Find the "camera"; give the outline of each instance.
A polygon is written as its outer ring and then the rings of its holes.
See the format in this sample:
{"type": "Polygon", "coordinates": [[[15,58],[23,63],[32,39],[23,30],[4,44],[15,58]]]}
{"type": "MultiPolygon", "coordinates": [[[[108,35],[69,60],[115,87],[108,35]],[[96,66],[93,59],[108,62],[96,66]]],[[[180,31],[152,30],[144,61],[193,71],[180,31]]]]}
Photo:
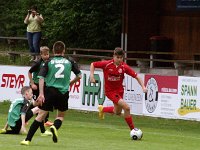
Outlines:
{"type": "Polygon", "coordinates": [[[28,10],[29,15],[32,11],[30,10],[28,10]]]}

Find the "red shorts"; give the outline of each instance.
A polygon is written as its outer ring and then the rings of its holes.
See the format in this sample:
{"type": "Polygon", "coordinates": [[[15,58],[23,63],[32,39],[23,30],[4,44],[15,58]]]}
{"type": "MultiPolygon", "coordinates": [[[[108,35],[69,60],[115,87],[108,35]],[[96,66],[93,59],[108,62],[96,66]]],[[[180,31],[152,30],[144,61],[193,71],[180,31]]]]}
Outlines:
{"type": "Polygon", "coordinates": [[[107,92],[106,95],[108,98],[109,99],[114,103],[117,104],[120,99],[123,99],[123,96],[124,92],[114,92],[110,91],[112,92],[107,92]]]}

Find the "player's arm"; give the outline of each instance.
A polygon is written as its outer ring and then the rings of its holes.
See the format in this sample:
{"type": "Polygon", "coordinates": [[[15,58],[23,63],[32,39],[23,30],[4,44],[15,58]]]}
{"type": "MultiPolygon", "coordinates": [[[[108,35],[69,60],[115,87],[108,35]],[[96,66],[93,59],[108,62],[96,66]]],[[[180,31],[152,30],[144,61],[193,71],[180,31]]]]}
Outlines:
{"type": "Polygon", "coordinates": [[[90,81],[91,83],[95,83],[94,72],[96,67],[97,68],[104,69],[108,63],[108,61],[106,60],[102,61],[100,61],[92,62],[90,66],[90,81]]]}
{"type": "Polygon", "coordinates": [[[125,72],[127,74],[136,79],[138,83],[139,83],[143,91],[143,92],[147,92],[147,90],[145,86],[144,85],[143,81],[141,79],[133,69],[131,69],[131,67],[126,64],[124,64],[125,72]]]}
{"type": "Polygon", "coordinates": [[[70,85],[72,85],[76,82],[82,78],[82,74],[79,68],[77,63],[72,59],[74,58],[69,58],[69,60],[72,64],[72,69],[73,73],[77,76],[72,80],[70,81],[70,85]]]}
{"type": "Polygon", "coordinates": [[[39,74],[38,72],[39,84],[39,95],[36,101],[37,101],[39,105],[43,105],[42,104],[44,101],[45,100],[44,95],[44,79],[48,71],[48,62],[50,61],[45,62],[45,65],[41,68],[39,74]]]}
{"type": "Polygon", "coordinates": [[[9,125],[8,126],[8,122],[7,121],[3,129],[6,130],[7,130],[9,125]]]}
{"type": "Polygon", "coordinates": [[[32,79],[32,74],[29,70],[28,75],[28,76],[30,83],[30,85],[34,84],[33,77],[32,79]]]}
{"type": "Polygon", "coordinates": [[[91,63],[90,68],[90,81],[91,83],[95,83],[94,73],[95,69],[95,68],[93,64],[94,63],[91,63]]]}
{"type": "Polygon", "coordinates": [[[25,133],[27,132],[25,126],[26,124],[25,120],[26,114],[29,109],[31,105],[28,100],[24,100],[23,107],[21,109],[21,119],[22,123],[20,132],[25,133]]]}
{"type": "Polygon", "coordinates": [[[37,86],[34,82],[33,78],[32,77],[32,73],[28,72],[29,82],[30,80],[30,85],[33,90],[37,90],[38,87],[37,86]]]}
{"type": "Polygon", "coordinates": [[[44,78],[42,77],[40,77],[39,82],[39,95],[36,101],[37,101],[39,106],[43,106],[41,105],[43,104],[45,100],[44,95],[44,78]]]}
{"type": "Polygon", "coordinates": [[[39,82],[39,93],[40,95],[44,95],[44,78],[42,77],[40,77],[39,82]]]}
{"type": "Polygon", "coordinates": [[[143,82],[139,76],[136,76],[135,78],[142,88],[143,92],[146,93],[147,91],[147,90],[143,82]]]}
{"type": "Polygon", "coordinates": [[[39,68],[40,70],[40,66],[41,60],[39,61],[34,64],[33,65],[29,70],[28,72],[28,76],[30,83],[31,88],[35,90],[37,90],[38,86],[37,88],[37,85],[35,85],[32,75],[32,73],[38,71],[39,68]]]}
{"type": "Polygon", "coordinates": [[[25,118],[26,114],[24,113],[21,114],[21,119],[22,123],[20,132],[23,133],[27,133],[25,125],[25,118]]]}
{"type": "Polygon", "coordinates": [[[70,81],[70,85],[72,85],[76,82],[82,78],[81,74],[77,76],[72,80],[70,81]]]}

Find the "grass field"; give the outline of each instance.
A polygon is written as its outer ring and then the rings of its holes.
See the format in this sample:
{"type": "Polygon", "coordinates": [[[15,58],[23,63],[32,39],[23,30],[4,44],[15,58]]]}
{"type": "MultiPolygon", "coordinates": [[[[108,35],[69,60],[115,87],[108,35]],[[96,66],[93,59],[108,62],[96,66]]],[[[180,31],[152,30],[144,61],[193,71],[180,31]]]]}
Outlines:
{"type": "MultiPolygon", "coordinates": [[[[135,126],[141,129],[144,135],[142,140],[138,141],[132,141],[129,136],[129,130],[126,124],[123,119],[117,116],[106,115],[104,120],[99,120],[97,117],[97,112],[84,112],[72,110],[69,110],[66,115],[65,121],[64,121],[62,126],[58,132],[59,136],[58,143],[53,143],[51,137],[40,137],[40,131],[38,130],[32,141],[30,146],[22,146],[18,143],[25,138],[25,135],[10,135],[0,134],[0,150],[39,150],[37,149],[46,150],[54,150],[52,149],[65,150],[200,150],[200,123],[194,121],[174,120],[155,118],[140,116],[133,116],[135,122],[135,126]]],[[[4,102],[5,103],[0,103],[0,128],[4,128],[3,127],[5,123],[9,104],[4,102]]],[[[56,113],[50,113],[50,120],[52,120],[56,113]]],[[[32,120],[28,122],[31,124],[32,120]]]]}

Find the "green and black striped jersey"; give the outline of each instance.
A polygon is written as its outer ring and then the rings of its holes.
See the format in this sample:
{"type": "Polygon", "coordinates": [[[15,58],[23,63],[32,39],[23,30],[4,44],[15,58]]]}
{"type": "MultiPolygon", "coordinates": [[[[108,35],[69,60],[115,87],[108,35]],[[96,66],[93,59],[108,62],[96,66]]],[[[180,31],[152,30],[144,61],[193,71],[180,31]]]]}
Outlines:
{"type": "Polygon", "coordinates": [[[15,99],[11,104],[9,109],[8,116],[7,121],[8,119],[8,125],[12,127],[14,127],[16,125],[16,121],[17,121],[21,118],[21,114],[26,114],[26,113],[30,108],[32,105],[32,103],[30,101],[23,98],[17,98],[19,99],[15,99]]]}
{"type": "Polygon", "coordinates": [[[71,70],[76,76],[80,74],[81,74],[81,72],[78,67],[77,63],[73,60],[69,58],[65,58],[62,56],[56,56],[51,59],[52,60],[47,61],[43,67],[41,69],[38,75],[38,78],[45,78],[46,86],[49,87],[53,87],[58,89],[62,94],[66,93],[69,89],[70,84],[71,70]]]}
{"type": "Polygon", "coordinates": [[[31,73],[33,73],[33,79],[34,83],[38,84],[39,82],[39,81],[38,77],[37,77],[40,70],[43,65],[44,67],[45,62],[41,59],[38,60],[38,61],[33,64],[29,71],[31,73]]]}

